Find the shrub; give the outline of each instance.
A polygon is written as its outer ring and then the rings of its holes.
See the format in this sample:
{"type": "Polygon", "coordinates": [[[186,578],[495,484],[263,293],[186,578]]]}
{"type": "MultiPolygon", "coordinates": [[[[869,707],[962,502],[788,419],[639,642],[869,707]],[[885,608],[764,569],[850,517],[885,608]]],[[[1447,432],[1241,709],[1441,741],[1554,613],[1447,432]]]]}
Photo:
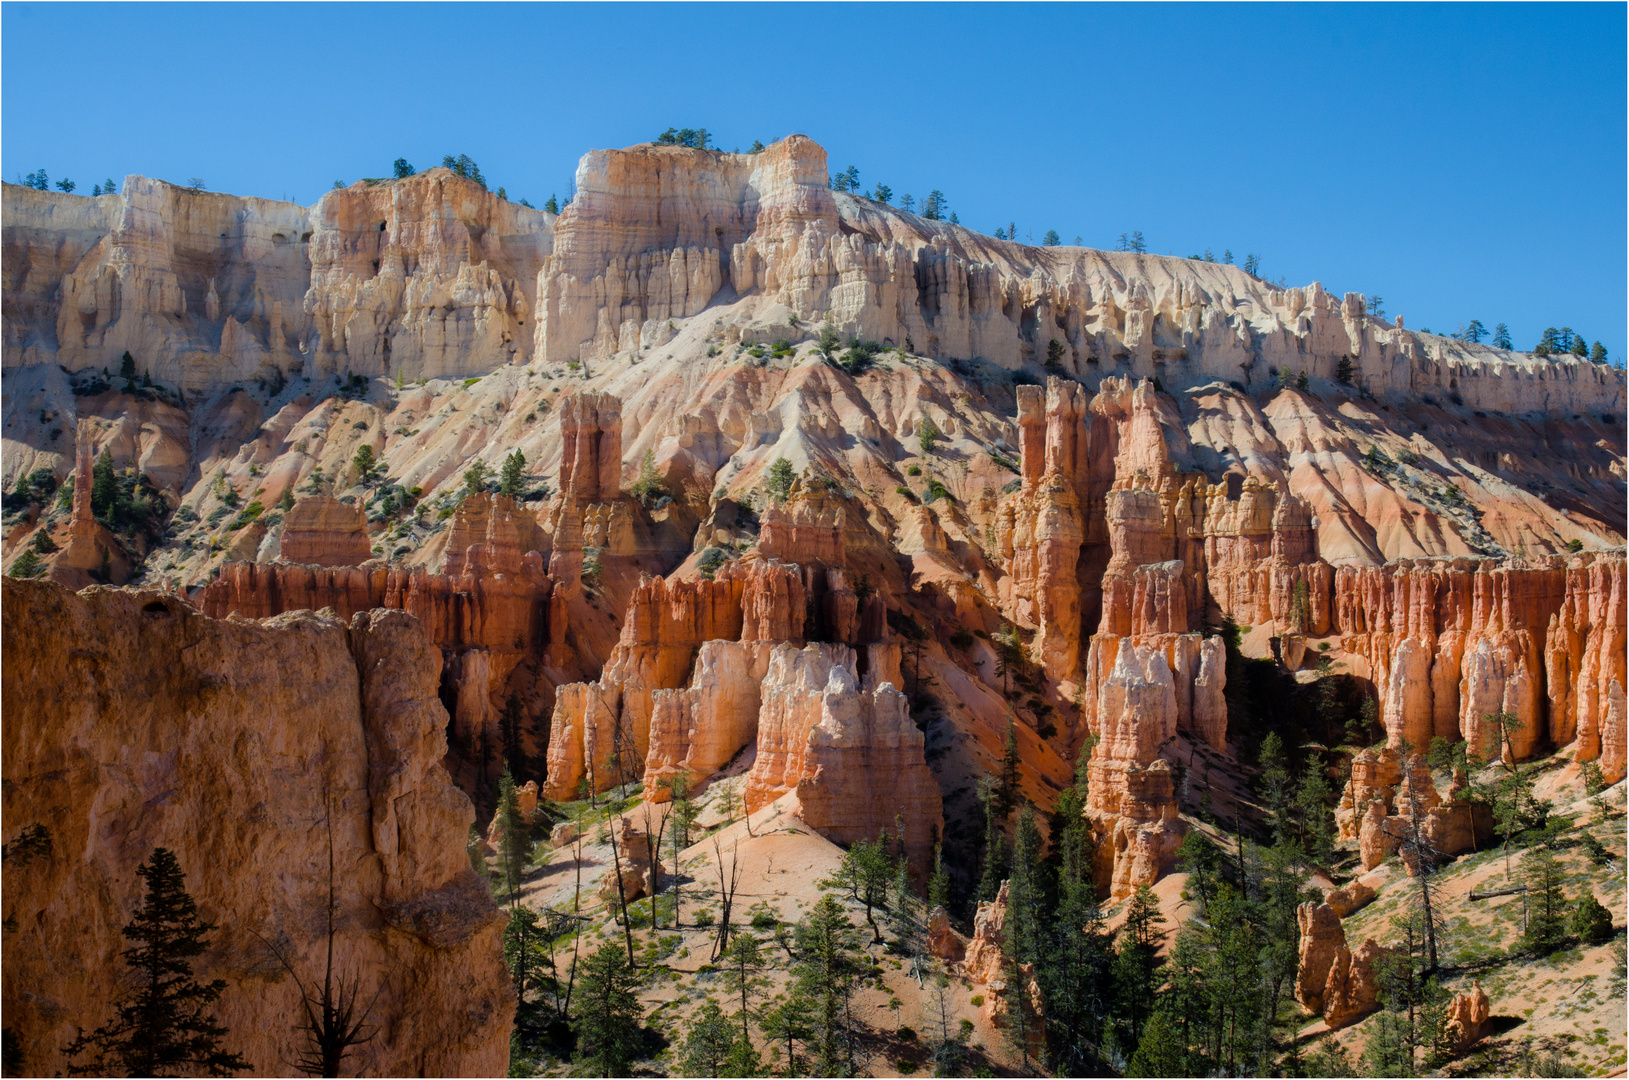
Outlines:
{"type": "Polygon", "coordinates": [[[917,501],[917,496],[907,487],[902,485],[895,488],[896,494],[906,498],[913,503],[917,501]]]}
{"type": "Polygon", "coordinates": [[[728,554],[721,548],[713,546],[706,549],[698,561],[698,569],[704,578],[712,580],[716,571],[729,560],[728,554]]]}
{"type": "Polygon", "coordinates": [[[950,642],[954,647],[963,650],[970,648],[975,639],[971,633],[965,629],[960,629],[951,635],[950,642]]]}
{"type": "Polygon", "coordinates": [[[702,908],[695,911],[693,916],[695,925],[699,927],[705,927],[713,925],[715,918],[714,914],[710,909],[702,908]]]}
{"type": "Polygon", "coordinates": [[[1613,925],[1610,911],[1598,902],[1591,891],[1586,890],[1576,901],[1570,923],[1570,930],[1586,945],[1598,945],[1613,937],[1613,925]]]}
{"type": "Polygon", "coordinates": [[[951,494],[939,479],[929,479],[925,494],[924,502],[931,503],[941,498],[949,500],[954,500],[951,494]]]}
{"type": "Polygon", "coordinates": [[[918,466],[913,464],[907,468],[906,473],[910,476],[920,476],[922,472],[921,468],[918,466]]]}
{"type": "Polygon", "coordinates": [[[974,1007],[982,1007],[985,1003],[984,995],[976,994],[971,997],[970,1002],[974,1007]]]}
{"type": "Polygon", "coordinates": [[[1567,541],[1566,546],[1567,552],[1574,553],[1580,552],[1583,548],[1583,544],[1581,540],[1577,538],[1567,541]]]}

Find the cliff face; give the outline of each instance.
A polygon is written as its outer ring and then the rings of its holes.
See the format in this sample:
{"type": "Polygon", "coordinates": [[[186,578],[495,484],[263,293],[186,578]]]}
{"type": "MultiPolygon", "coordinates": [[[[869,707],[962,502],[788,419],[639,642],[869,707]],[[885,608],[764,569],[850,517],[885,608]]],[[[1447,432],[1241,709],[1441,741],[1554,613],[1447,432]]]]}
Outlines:
{"type": "Polygon", "coordinates": [[[121,194],[89,198],[7,186],[4,237],[7,271],[4,366],[57,363],[71,370],[106,367],[116,371],[126,350],[156,379],[195,392],[213,391],[235,381],[341,373],[419,377],[480,372],[530,355],[537,272],[551,247],[553,215],[507,202],[443,168],[400,181],[362,182],[324,195],[314,207],[200,191],[138,176],[127,177],[121,194]]]}
{"type": "Polygon", "coordinates": [[[209,619],[170,594],[95,589],[75,596],[47,583],[4,583],[5,830],[9,841],[31,824],[48,829],[51,854],[6,871],[6,908],[21,924],[5,948],[5,1012],[33,1073],[64,1068],[60,1050],[76,1032],[106,1022],[122,969],[107,961],[126,946],[120,932],[141,900],[135,869],[160,845],[176,852],[203,917],[220,925],[195,972],[228,983],[215,1013],[230,1032],[225,1041],[260,1073],[284,1073],[301,1050],[296,983],[254,933],[277,946],[304,980],[321,979],[331,834],[337,875],[336,970],[358,978],[373,1003],[368,1022],[391,1035],[368,1046],[374,1068],[389,1074],[496,1075],[506,1067],[514,999],[500,951],[501,916],[463,851],[474,809],[440,767],[446,716],[435,695],[440,659],[417,624],[402,613],[370,611],[349,623],[301,612],[260,623],[209,619]]]}

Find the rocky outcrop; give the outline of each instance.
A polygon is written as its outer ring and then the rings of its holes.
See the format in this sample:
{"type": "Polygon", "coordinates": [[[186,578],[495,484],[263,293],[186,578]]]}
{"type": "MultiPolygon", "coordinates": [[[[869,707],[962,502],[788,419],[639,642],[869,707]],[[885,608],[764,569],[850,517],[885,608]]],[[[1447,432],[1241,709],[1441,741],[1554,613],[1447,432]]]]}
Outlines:
{"type": "Polygon", "coordinates": [[[960,962],[965,958],[967,942],[952,928],[948,912],[942,907],[934,907],[928,916],[926,924],[928,953],[951,964],[960,962]]]}
{"type": "Polygon", "coordinates": [[[286,562],[335,567],[359,565],[373,558],[365,511],[357,503],[346,503],[327,495],[314,495],[299,500],[284,517],[279,542],[279,558],[286,562]]]}
{"type": "MultiPolygon", "coordinates": [[[[896,819],[903,819],[905,848],[915,870],[925,872],[934,840],[944,826],[939,789],[925,761],[923,736],[909,716],[908,704],[891,682],[858,676],[855,650],[839,644],[811,644],[801,648],[782,643],[773,649],[762,686],[755,761],[743,791],[749,813],[789,791],[796,791],[804,821],[839,844],[875,839],[880,828],[894,829],[896,819]]],[[[867,672],[898,670],[897,646],[870,646],[871,653],[893,650],[892,664],[873,654],[867,672]]]]}
{"type": "Polygon", "coordinates": [[[1368,938],[1355,952],[1348,948],[1340,917],[1330,905],[1307,902],[1297,908],[1299,931],[1299,961],[1295,990],[1297,1001],[1314,1014],[1322,1014],[1328,1027],[1333,1030],[1350,1025],[1378,1007],[1375,974],[1375,962],[1389,951],[1368,938]]]}
{"type": "Polygon", "coordinates": [[[621,400],[609,394],[590,392],[580,392],[566,397],[559,405],[562,454],[559,478],[560,497],[585,503],[601,502],[617,498],[621,494],[622,436],[621,400]]]}
{"type": "Polygon", "coordinates": [[[1325,895],[1325,904],[1333,910],[1338,917],[1344,918],[1365,906],[1375,898],[1376,894],[1374,887],[1361,880],[1354,880],[1347,885],[1329,890],[1325,895]]]}
{"type": "Polygon", "coordinates": [[[1342,567],[1335,576],[1335,620],[1344,650],[1362,659],[1380,692],[1381,716],[1391,746],[1427,747],[1433,737],[1467,740],[1481,754],[1500,753],[1484,717],[1493,712],[1511,712],[1521,721],[1507,750],[1520,760],[1558,735],[1571,739],[1573,725],[1565,720],[1552,732],[1546,698],[1546,634],[1564,601],[1566,577],[1563,560],[1551,556],[1527,567],[1471,558],[1402,560],[1379,567],[1342,567]]]}
{"type": "Polygon", "coordinates": [[[699,781],[721,768],[757,737],[761,699],[760,688],[769,665],[769,648],[750,641],[713,641],[701,644],[687,687],[671,690],[658,690],[653,693],[649,748],[644,767],[644,797],[651,802],[666,801],[669,796],[661,781],[682,772],[699,781]]]}
{"type": "Polygon", "coordinates": [[[213,193],[137,176],[126,177],[121,193],[90,198],[6,187],[5,260],[21,260],[30,270],[14,283],[8,274],[5,366],[53,362],[69,369],[117,368],[125,350],[159,382],[209,393],[236,381],[346,372],[416,378],[479,372],[529,357],[537,272],[551,247],[553,215],[508,202],[442,168],[403,180],[365,181],[325,194],[312,209],[272,200],[213,193]]]}
{"type": "Polygon", "coordinates": [[[506,1068],[514,998],[500,950],[501,915],[464,854],[473,808],[440,767],[447,717],[436,696],[440,659],[420,626],[401,612],[371,611],[345,623],[329,615],[295,613],[262,622],[207,618],[170,593],[97,589],[74,595],[51,583],[4,582],[4,814],[8,842],[27,826],[43,826],[53,841],[48,855],[6,870],[7,919],[26,913],[5,949],[4,1010],[31,1072],[55,1073],[76,1030],[110,1020],[126,942],[119,932],[141,901],[136,869],[160,845],[175,851],[205,917],[220,925],[211,950],[193,961],[198,975],[227,983],[214,1011],[256,1073],[280,1073],[303,1049],[297,983],[255,935],[279,948],[305,980],[322,978],[332,839],[336,911],[335,968],[361,980],[373,1023],[392,1036],[369,1047],[376,1069],[393,1074],[496,1075],[506,1068]]]}
{"type": "Polygon", "coordinates": [[[408,380],[485,371],[507,363],[524,363],[530,358],[538,272],[552,247],[553,215],[499,198],[475,181],[435,167],[405,180],[365,180],[325,194],[310,211],[310,282],[302,303],[314,335],[309,347],[316,370],[402,376],[408,380]]]}
{"type": "MultiPolygon", "coordinates": [[[[1008,882],[1003,881],[994,900],[980,902],[975,913],[973,937],[967,942],[964,957],[958,966],[963,976],[988,988],[982,1011],[986,1019],[997,1028],[1006,1029],[1011,1026],[1011,1003],[1008,999],[1009,963],[1003,951],[1005,940],[1004,926],[1009,902],[1008,882]]],[[[1032,963],[1020,964],[1018,975],[1024,985],[1022,1001],[1028,1016],[1035,1020],[1044,1016],[1044,998],[1032,963]]]]}
{"type": "Polygon", "coordinates": [[[1552,742],[1562,745],[1576,738],[1575,758],[1580,761],[1598,760],[1605,780],[1612,784],[1625,777],[1629,704],[1626,700],[1629,620],[1625,557],[1621,552],[1580,555],[1568,560],[1562,605],[1551,618],[1545,636],[1545,674],[1552,742]]]}
{"type": "Polygon", "coordinates": [[[1175,685],[1165,655],[1157,648],[1136,646],[1129,637],[1119,640],[1113,666],[1101,680],[1089,719],[1099,741],[1091,757],[1087,811],[1102,837],[1097,850],[1099,880],[1117,897],[1128,895],[1140,885],[1153,883],[1167,868],[1182,833],[1169,765],[1158,756],[1176,736],[1178,720],[1175,685]]]}
{"type": "Polygon", "coordinates": [[[95,518],[92,505],[94,450],[87,442],[80,442],[76,459],[72,507],[67,542],[52,560],[48,575],[50,579],[70,589],[79,589],[97,582],[119,584],[128,577],[128,560],[115,535],[95,518]]]}
{"type": "Polygon", "coordinates": [[[1448,1006],[1444,1028],[1447,1036],[1456,1053],[1463,1053],[1476,1043],[1493,1034],[1494,1030],[1491,1020],[1491,1003],[1487,994],[1480,986],[1479,980],[1474,980],[1471,990],[1455,994],[1448,1006]]]}
{"type": "Polygon", "coordinates": [[[1449,857],[1475,849],[1491,835],[1492,823],[1489,807],[1459,798],[1469,785],[1464,771],[1457,769],[1447,794],[1437,792],[1424,756],[1412,754],[1405,764],[1397,753],[1385,747],[1377,753],[1366,749],[1353,756],[1352,774],[1336,808],[1337,829],[1342,839],[1357,838],[1363,870],[1371,870],[1401,846],[1409,852],[1406,864],[1411,875],[1417,869],[1412,850],[1416,814],[1421,841],[1438,856],[1449,857]]]}
{"type": "Polygon", "coordinates": [[[607,873],[598,891],[600,898],[612,905],[617,904],[617,893],[620,886],[623,902],[630,902],[644,896],[654,895],[660,886],[659,878],[667,872],[655,855],[650,837],[625,818],[618,818],[613,826],[616,830],[616,853],[614,857],[617,866],[607,873]]]}

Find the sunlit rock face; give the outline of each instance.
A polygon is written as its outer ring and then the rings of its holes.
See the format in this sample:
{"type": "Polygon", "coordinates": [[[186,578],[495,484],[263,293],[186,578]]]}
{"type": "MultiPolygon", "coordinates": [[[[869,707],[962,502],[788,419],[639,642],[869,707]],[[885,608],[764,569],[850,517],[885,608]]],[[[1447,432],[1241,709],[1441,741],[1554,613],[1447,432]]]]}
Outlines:
{"type": "Polygon", "coordinates": [[[302,1030],[265,1017],[299,1015],[301,991],[266,943],[277,946],[308,987],[322,978],[331,887],[335,914],[333,963],[366,986],[371,1019],[393,1034],[372,1048],[382,1072],[493,1075],[505,1069],[515,997],[501,959],[502,916],[463,852],[475,810],[441,767],[447,716],[436,695],[441,658],[418,622],[402,612],[373,610],[349,620],[300,611],[264,621],[216,620],[162,591],[96,589],[72,595],[55,584],[4,581],[5,816],[9,828],[39,823],[52,835],[51,854],[7,871],[6,909],[31,912],[6,945],[5,1011],[31,1072],[56,1072],[78,1027],[110,1021],[122,968],[109,961],[129,945],[120,932],[142,899],[136,870],[160,845],[176,853],[190,893],[217,930],[210,951],[193,960],[197,975],[227,984],[212,1012],[227,1029],[226,1048],[242,1054],[256,1072],[278,1073],[306,1049],[302,1030]]]}

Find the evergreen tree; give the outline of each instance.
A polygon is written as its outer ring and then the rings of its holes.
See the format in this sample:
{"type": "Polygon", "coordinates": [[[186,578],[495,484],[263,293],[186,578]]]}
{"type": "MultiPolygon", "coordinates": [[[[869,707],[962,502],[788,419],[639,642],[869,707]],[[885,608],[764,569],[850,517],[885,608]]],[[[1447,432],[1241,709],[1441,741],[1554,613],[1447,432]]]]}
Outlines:
{"type": "MultiPolygon", "coordinates": [[[[1089,854],[1081,843],[1076,856],[1064,853],[1059,902],[1055,916],[1048,921],[1048,948],[1037,970],[1045,1004],[1045,1031],[1051,1067],[1060,1075],[1077,1076],[1102,1074],[1101,1036],[1114,1008],[1114,963],[1113,936],[1106,931],[1091,878],[1089,854]]],[[[1072,791],[1065,791],[1064,798],[1075,795],[1072,791]]]]}
{"type": "Polygon", "coordinates": [[[518,496],[522,493],[525,478],[524,473],[526,462],[523,452],[518,448],[504,458],[500,475],[500,493],[512,498],[518,496]]]}
{"type": "Polygon", "coordinates": [[[764,1013],[761,1026],[766,1038],[772,1042],[785,1045],[787,1057],[784,1076],[802,1076],[797,1053],[797,1043],[812,1037],[812,1004],[805,995],[795,991],[776,1008],[764,1013]]]}
{"type": "Polygon", "coordinates": [[[517,789],[507,764],[499,780],[498,817],[500,834],[499,849],[499,865],[504,884],[513,904],[516,900],[526,866],[533,856],[533,843],[529,827],[520,810],[517,789]]]}
{"type": "Polygon", "coordinates": [[[1598,901],[1587,886],[1575,903],[1570,921],[1571,932],[1585,945],[1598,945],[1610,940],[1614,933],[1611,912],[1598,901]]]}
{"type": "Polygon", "coordinates": [[[685,1077],[715,1077],[723,1075],[723,1066],[735,1037],[733,1026],[716,1003],[708,1001],[692,1016],[683,1045],[684,1054],[682,1064],[685,1077]]]}
{"type": "Polygon", "coordinates": [[[940,908],[947,910],[950,900],[950,878],[943,861],[943,844],[939,843],[935,845],[934,868],[929,880],[927,904],[930,913],[933,909],[940,908]]]}
{"type": "Polygon", "coordinates": [[[1330,804],[1333,793],[1321,755],[1314,751],[1308,755],[1303,767],[1303,774],[1291,800],[1297,838],[1302,847],[1313,860],[1321,865],[1326,865],[1332,857],[1335,834],[1333,814],[1330,804]]]}
{"type": "Polygon", "coordinates": [[[126,381],[127,389],[134,388],[137,372],[135,360],[129,351],[124,351],[122,358],[119,376],[126,381]]]}
{"type": "Polygon", "coordinates": [[[1208,909],[1209,904],[1219,885],[1220,853],[1204,834],[1192,828],[1184,837],[1174,853],[1177,867],[1189,874],[1188,888],[1198,901],[1197,910],[1202,914],[1208,909]]]}
{"type": "Polygon", "coordinates": [[[739,1000],[740,1037],[750,1043],[749,1020],[754,1013],[751,1003],[751,994],[767,985],[762,976],[769,966],[769,960],[763,953],[761,940],[749,932],[740,932],[732,938],[722,960],[724,984],[727,990],[739,1000]]]}
{"type": "Polygon", "coordinates": [[[797,926],[795,934],[795,960],[792,970],[797,991],[810,1003],[810,1037],[818,1076],[856,1075],[857,1069],[850,1032],[849,1003],[859,970],[854,953],[854,929],[841,905],[827,892],[797,926]]]}
{"type": "Polygon", "coordinates": [[[1055,338],[1049,341],[1044,367],[1052,371],[1063,371],[1063,362],[1066,352],[1065,346],[1055,338]]]}
{"type": "Polygon", "coordinates": [[[1262,770],[1256,786],[1272,816],[1275,834],[1282,835],[1289,825],[1285,812],[1289,804],[1291,792],[1291,780],[1284,752],[1283,741],[1276,732],[1269,732],[1262,742],[1258,754],[1258,763],[1262,770]]]}
{"type": "Polygon", "coordinates": [[[43,572],[44,568],[37,552],[32,548],[26,548],[14,561],[8,572],[8,576],[21,579],[34,577],[43,572]]]}
{"type": "Polygon", "coordinates": [[[1491,344],[1497,348],[1509,350],[1513,348],[1510,332],[1506,324],[1500,323],[1494,329],[1491,344]]]}
{"type": "Polygon", "coordinates": [[[754,154],[762,152],[766,148],[762,141],[755,139],[750,147],[748,152],[754,154]]]}
{"type": "Polygon", "coordinates": [[[503,954],[517,997],[515,1041],[522,1047],[532,1044],[545,1035],[552,1016],[541,995],[544,989],[552,980],[553,964],[549,949],[549,939],[539,921],[538,912],[517,903],[511,907],[503,936],[503,954]]]}
{"type": "Polygon", "coordinates": [[[110,523],[118,493],[117,480],[109,449],[104,446],[93,467],[91,503],[94,516],[105,523],[110,523]]]}
{"type": "Polygon", "coordinates": [[[560,208],[556,195],[552,192],[550,197],[544,205],[543,209],[547,212],[553,214],[559,214],[560,208]]]}
{"type": "Polygon", "coordinates": [[[277,504],[277,508],[285,514],[294,508],[295,502],[293,484],[285,488],[277,504]]]}
{"type": "Polygon", "coordinates": [[[880,838],[877,842],[857,841],[844,854],[837,871],[832,877],[819,882],[822,888],[843,890],[853,900],[863,906],[866,920],[872,931],[874,944],[881,944],[884,940],[880,927],[875,918],[875,910],[887,907],[888,892],[894,873],[893,863],[888,853],[885,838],[880,838]]]}
{"type": "Polygon", "coordinates": [[[1002,825],[1005,815],[998,813],[998,801],[994,783],[983,777],[978,784],[977,795],[985,810],[985,828],[982,847],[983,868],[976,897],[977,902],[993,901],[998,893],[1001,882],[1007,878],[1010,870],[1010,854],[1002,825]]]}
{"type": "Polygon", "coordinates": [[[1020,778],[1021,760],[1014,716],[1008,713],[1001,772],[997,792],[997,807],[999,815],[1005,820],[1017,805],[1020,797],[1020,778]]]}
{"type": "Polygon", "coordinates": [[[404,179],[415,175],[415,169],[405,158],[399,157],[393,162],[393,174],[395,179],[404,179]]]}
{"type": "Polygon", "coordinates": [[[791,462],[783,457],[779,457],[772,463],[767,473],[766,488],[777,501],[784,502],[790,495],[795,476],[791,462]]]}
{"type": "Polygon", "coordinates": [[[1523,941],[1528,948],[1541,952],[1548,952],[1560,944],[1566,935],[1567,915],[1564,893],[1565,871],[1547,848],[1540,846],[1529,852],[1522,862],[1527,888],[1526,900],[1528,915],[1523,941]]]}
{"type": "Polygon", "coordinates": [[[604,1077],[627,1076],[641,1041],[640,1022],[642,1013],[635,991],[641,980],[620,945],[609,942],[601,946],[584,961],[572,996],[571,1025],[576,1038],[575,1063],[604,1077]]]}
{"type": "Polygon", "coordinates": [[[1050,229],[1044,234],[1043,241],[1043,246],[1061,246],[1061,238],[1055,229],[1050,229]]]}
{"type": "Polygon", "coordinates": [[[1589,356],[1592,362],[1599,363],[1605,363],[1608,358],[1607,351],[1600,341],[1596,341],[1591,348],[1589,356]]]}
{"type": "Polygon", "coordinates": [[[1344,385],[1350,385],[1355,370],[1352,358],[1348,355],[1344,355],[1337,361],[1335,375],[1336,381],[1344,385]]]}
{"type": "Polygon", "coordinates": [[[885,205],[889,203],[893,196],[893,192],[890,186],[884,183],[879,182],[874,189],[870,197],[875,201],[879,202],[885,205]]]}
{"type": "Polygon", "coordinates": [[[486,466],[483,459],[478,457],[463,473],[464,495],[473,495],[484,491],[487,480],[491,474],[490,468],[486,466]]]}
{"type": "Polygon", "coordinates": [[[208,1010],[227,987],[221,979],[202,985],[192,977],[191,960],[209,950],[208,937],[217,927],[198,918],[197,905],[185,890],[185,876],[172,852],[160,846],[137,871],[145,886],[144,903],[122,933],[136,945],[123,953],[126,966],[134,972],[129,993],[116,1004],[117,1019],[87,1035],[82,1032],[63,1052],[71,1058],[90,1052],[87,1062],[69,1066],[72,1075],[107,1075],[115,1068],[131,1076],[160,1077],[202,1072],[211,1076],[225,1076],[251,1068],[241,1057],[220,1047],[228,1029],[216,1023],[208,1010]]]}
{"type": "Polygon", "coordinates": [[[381,468],[381,464],[377,458],[371,445],[364,443],[358,447],[353,456],[351,463],[355,474],[357,483],[364,486],[368,485],[381,468]]]}
{"type": "Polygon", "coordinates": [[[942,191],[934,188],[924,200],[922,216],[929,220],[941,220],[948,211],[948,201],[942,191]]]}
{"type": "Polygon", "coordinates": [[[1587,344],[1582,336],[1575,336],[1572,341],[1570,352],[1575,356],[1582,358],[1588,357],[1589,351],[1587,344]]]}
{"type": "Polygon", "coordinates": [[[1486,329],[1479,320],[1473,319],[1464,330],[1462,339],[1471,343],[1479,343],[1487,333],[1486,329]]]}
{"type": "Polygon", "coordinates": [[[1163,935],[1159,928],[1163,923],[1156,898],[1147,885],[1140,885],[1130,898],[1114,964],[1114,977],[1118,1000],[1132,1044],[1138,1042],[1155,1003],[1157,984],[1154,976],[1159,942],[1163,935]]]}
{"type": "Polygon", "coordinates": [[[920,453],[923,457],[932,456],[937,441],[942,437],[942,433],[930,416],[925,414],[919,419],[916,431],[920,453]]]}
{"type": "Polygon", "coordinates": [[[1176,1077],[1199,1075],[1188,1069],[1186,1045],[1180,1037],[1179,1026],[1162,1011],[1156,1011],[1146,1025],[1141,1039],[1127,1066],[1126,1077],[1176,1077]]]}

